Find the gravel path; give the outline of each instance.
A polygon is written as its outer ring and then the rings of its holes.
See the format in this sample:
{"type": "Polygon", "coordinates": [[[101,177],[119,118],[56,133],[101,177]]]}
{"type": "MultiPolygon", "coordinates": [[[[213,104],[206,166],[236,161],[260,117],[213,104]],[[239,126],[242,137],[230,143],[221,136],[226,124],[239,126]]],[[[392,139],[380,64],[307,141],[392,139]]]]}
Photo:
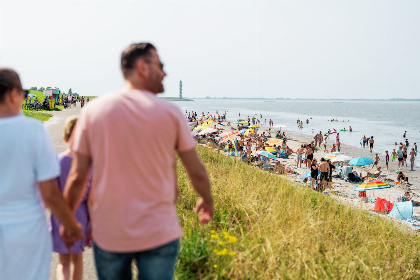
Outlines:
{"type": "MultiPolygon", "coordinates": [[[[66,119],[74,115],[79,115],[81,110],[80,103],[77,103],[77,108],[66,109],[62,111],[55,111],[50,113],[54,116],[44,123],[45,127],[49,130],[57,153],[60,153],[66,150],[66,145],[63,140],[63,136],[64,126],[66,119]]],[[[87,249],[83,255],[84,261],[84,272],[83,279],[90,280],[97,279],[96,272],[94,264],[93,255],[92,249],[87,249]]],[[[55,274],[56,269],[58,261],[58,254],[54,253],[53,256],[50,271],[50,279],[56,279],[55,274]]]]}

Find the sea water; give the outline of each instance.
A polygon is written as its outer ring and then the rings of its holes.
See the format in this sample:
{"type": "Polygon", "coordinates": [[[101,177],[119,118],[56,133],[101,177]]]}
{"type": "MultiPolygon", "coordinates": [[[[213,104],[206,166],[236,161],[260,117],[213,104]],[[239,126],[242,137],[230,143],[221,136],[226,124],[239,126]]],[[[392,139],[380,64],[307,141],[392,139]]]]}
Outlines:
{"type": "MultiPolygon", "coordinates": [[[[335,129],[340,133],[340,143],[362,148],[360,139],[364,136],[369,137],[373,136],[375,141],[373,152],[381,155],[382,161],[386,149],[391,154],[393,149],[399,150],[395,143],[409,141],[408,154],[415,143],[420,144],[420,101],[375,101],[371,100],[361,101],[311,100],[293,100],[241,99],[194,99],[194,101],[173,101],[176,105],[180,107],[182,111],[195,111],[201,116],[201,112],[214,114],[218,111],[219,115],[225,112],[228,120],[235,121],[240,118],[255,117],[261,120],[260,126],[268,126],[269,119],[273,119],[274,125],[287,125],[282,130],[313,137],[319,131],[325,132],[335,129]],[[298,128],[297,119],[303,120],[303,129],[298,128]],[[348,130],[351,125],[353,132],[339,130],[344,129],[348,130]],[[406,138],[402,138],[404,131],[407,131],[406,138]],[[330,122],[331,118],[338,121],[330,122]],[[309,124],[305,123],[309,118],[309,124]]],[[[327,143],[330,145],[334,143],[336,134],[331,134],[327,143]]],[[[416,160],[415,166],[420,168],[420,160],[416,160]]],[[[272,130],[279,130],[279,127],[272,130]]]]}

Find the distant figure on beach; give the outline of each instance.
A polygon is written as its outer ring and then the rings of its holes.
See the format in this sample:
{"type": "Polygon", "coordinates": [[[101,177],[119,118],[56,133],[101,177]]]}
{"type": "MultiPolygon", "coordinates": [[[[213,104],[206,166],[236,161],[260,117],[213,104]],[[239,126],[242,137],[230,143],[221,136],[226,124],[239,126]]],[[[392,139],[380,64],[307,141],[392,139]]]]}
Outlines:
{"type": "Polygon", "coordinates": [[[373,148],[374,144],[374,140],[372,135],[369,139],[370,154],[371,153],[372,153],[373,148]]]}
{"type": "Polygon", "coordinates": [[[388,171],[388,166],[390,158],[388,152],[388,150],[386,150],[385,153],[385,162],[386,168],[388,171]]]}
{"type": "Polygon", "coordinates": [[[399,169],[403,169],[404,165],[404,157],[403,153],[402,146],[399,146],[399,148],[396,153],[397,153],[398,159],[398,167],[399,169]]]}
{"type": "Polygon", "coordinates": [[[317,179],[318,175],[318,167],[316,159],[313,159],[312,163],[310,164],[311,178],[311,188],[314,189],[314,184],[317,179]]]}
{"type": "Polygon", "coordinates": [[[415,148],[411,148],[410,155],[411,171],[413,171],[415,158],[417,154],[415,150],[413,149],[415,148]]]}
{"type": "Polygon", "coordinates": [[[352,128],[353,127],[349,126],[349,132],[352,132],[352,128]]]}
{"type": "Polygon", "coordinates": [[[301,168],[302,163],[303,159],[304,149],[302,144],[297,150],[296,152],[297,156],[297,167],[301,168]]]}
{"type": "Polygon", "coordinates": [[[156,49],[151,43],[135,43],[125,49],[121,56],[121,68],[125,82],[123,89],[95,100],[87,105],[82,111],[76,127],[73,141],[71,145],[74,155],[72,167],[66,187],[65,196],[71,209],[75,210],[84,193],[90,167],[94,164],[89,207],[92,223],[93,246],[96,268],[99,279],[131,279],[131,264],[137,265],[139,279],[173,279],[179,247],[179,239],[183,233],[178,221],[175,206],[177,198],[177,173],[175,151],[177,153],[191,180],[193,186],[200,197],[194,210],[199,213],[198,221],[205,224],[212,219],[214,208],[209,179],[205,168],[197,154],[194,141],[184,117],[178,107],[156,96],[164,90],[162,82],[166,74],[156,49]]]}
{"type": "Polygon", "coordinates": [[[397,154],[395,149],[393,149],[393,151],[391,155],[391,162],[394,162],[396,158],[396,156],[397,154]]]}
{"type": "Polygon", "coordinates": [[[364,135],[362,138],[363,149],[364,147],[365,149],[365,147],[367,143],[367,137],[364,135]]]}
{"type": "Polygon", "coordinates": [[[397,182],[401,183],[406,182],[408,183],[408,177],[405,176],[402,171],[397,171],[398,175],[397,176],[397,182]]]}
{"type": "Polygon", "coordinates": [[[412,200],[412,196],[409,191],[407,191],[402,198],[402,199],[403,202],[407,201],[411,201],[413,205],[420,205],[420,201],[416,201],[412,200]]]}
{"type": "MultiPolygon", "coordinates": [[[[74,280],[83,279],[83,256],[84,248],[90,245],[91,228],[87,202],[90,186],[91,177],[89,180],[83,200],[75,213],[75,217],[82,227],[84,238],[79,240],[69,249],[66,246],[59,234],[60,223],[54,215],[51,215],[50,220],[50,230],[53,241],[53,252],[58,253],[58,265],[56,269],[57,279],[70,279],[74,280]]],[[[58,159],[60,167],[60,175],[56,180],[59,188],[62,193],[64,189],[70,169],[73,158],[73,154],[69,147],[66,151],[58,155],[58,159]]],[[[77,116],[68,119],[65,124],[64,131],[64,140],[67,144],[71,136],[77,121],[77,116]]]]}
{"type": "Polygon", "coordinates": [[[320,191],[324,191],[326,189],[328,182],[329,178],[330,168],[329,163],[323,158],[321,158],[321,162],[319,166],[319,171],[321,171],[320,179],[322,187],[322,190],[320,191]]]}
{"type": "Polygon", "coordinates": [[[407,131],[406,130],[403,134],[403,138],[406,138],[407,131]]]}
{"type": "Polygon", "coordinates": [[[24,116],[20,111],[22,103],[26,99],[28,91],[23,90],[19,76],[14,70],[0,67],[0,120],[1,134],[0,157],[0,176],[1,180],[0,195],[0,279],[23,279],[28,280],[49,279],[52,250],[52,242],[47,223],[44,210],[45,205],[62,222],[66,229],[67,241],[71,245],[82,236],[81,227],[77,223],[58,188],[55,179],[60,173],[59,167],[51,138],[47,130],[40,121],[24,116]]]}
{"type": "Polygon", "coordinates": [[[378,153],[376,153],[374,159],[374,166],[376,167],[378,164],[380,159],[378,153]]]}

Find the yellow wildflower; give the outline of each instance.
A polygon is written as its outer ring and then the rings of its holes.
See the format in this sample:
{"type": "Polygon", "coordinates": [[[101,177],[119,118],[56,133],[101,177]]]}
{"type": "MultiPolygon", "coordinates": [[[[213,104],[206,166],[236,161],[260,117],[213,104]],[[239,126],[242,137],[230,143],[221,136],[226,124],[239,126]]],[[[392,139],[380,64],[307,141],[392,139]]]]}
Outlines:
{"type": "Polygon", "coordinates": [[[211,233],[215,233],[215,230],[211,230],[211,233]]]}
{"type": "Polygon", "coordinates": [[[217,234],[212,234],[211,237],[213,239],[218,239],[219,237],[220,236],[216,233],[217,234]]]}
{"type": "Polygon", "coordinates": [[[227,239],[229,238],[229,234],[227,232],[223,232],[224,238],[227,239]]]}
{"type": "Polygon", "coordinates": [[[229,252],[229,255],[233,256],[237,254],[236,252],[229,252]]]}
{"type": "Polygon", "coordinates": [[[225,242],[221,241],[219,241],[218,244],[221,245],[225,244],[225,242]]]}
{"type": "Polygon", "coordinates": [[[229,243],[237,243],[238,240],[237,239],[235,236],[229,236],[229,243]]]}
{"type": "Polygon", "coordinates": [[[225,269],[222,269],[222,275],[226,274],[226,273],[225,269]]]}
{"type": "Polygon", "coordinates": [[[214,265],[214,268],[217,268],[217,265],[214,265]]]}

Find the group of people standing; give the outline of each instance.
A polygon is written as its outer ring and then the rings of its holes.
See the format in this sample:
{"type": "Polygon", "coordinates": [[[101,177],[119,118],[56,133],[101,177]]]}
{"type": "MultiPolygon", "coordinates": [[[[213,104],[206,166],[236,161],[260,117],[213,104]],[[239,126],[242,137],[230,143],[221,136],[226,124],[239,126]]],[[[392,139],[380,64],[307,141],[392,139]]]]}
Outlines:
{"type": "MultiPolygon", "coordinates": [[[[59,165],[50,136],[41,122],[22,116],[20,109],[26,95],[17,73],[11,69],[0,68],[0,128],[2,132],[2,143],[0,150],[0,279],[49,280],[52,246],[52,242],[46,221],[43,205],[50,209],[57,220],[54,240],[61,239],[66,249],[61,254],[77,254],[73,247],[80,238],[91,236],[97,274],[99,279],[132,279],[132,263],[137,266],[139,279],[173,279],[182,232],[175,209],[177,198],[176,152],[184,166],[199,197],[195,209],[202,224],[211,221],[214,211],[214,205],[207,173],[195,150],[195,143],[181,111],[174,105],[156,96],[164,90],[162,82],[166,74],[155,47],[149,43],[131,44],[121,55],[121,68],[125,82],[123,89],[95,100],[82,110],[69,140],[69,152],[59,156],[59,165]],[[74,215],[87,193],[88,198],[91,232],[86,223],[76,220],[74,215]],[[57,182],[64,187],[64,197],[58,187],[57,182]],[[155,129],[164,125],[166,129],[155,129]]],[[[72,271],[73,279],[81,279],[81,271],[72,271]]],[[[81,246],[87,245],[86,239],[81,246]]]]}

